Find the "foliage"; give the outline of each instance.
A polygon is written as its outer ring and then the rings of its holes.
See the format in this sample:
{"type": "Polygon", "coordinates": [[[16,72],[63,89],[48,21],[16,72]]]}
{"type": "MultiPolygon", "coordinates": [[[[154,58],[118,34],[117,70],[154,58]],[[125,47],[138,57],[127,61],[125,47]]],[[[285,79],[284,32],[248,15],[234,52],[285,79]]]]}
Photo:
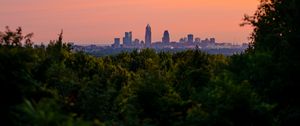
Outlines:
{"type": "Polygon", "coordinates": [[[22,29],[18,27],[17,31],[12,31],[7,27],[6,31],[0,33],[0,57],[1,115],[1,122],[5,125],[79,125],[93,125],[97,126],[112,125],[146,126],[185,125],[206,125],[213,126],[224,125],[228,126],[279,125],[299,125],[300,110],[298,97],[299,93],[299,79],[298,74],[300,69],[299,46],[299,1],[293,0],[262,0],[261,5],[253,16],[245,16],[245,24],[253,25],[254,29],[251,38],[251,45],[245,53],[228,57],[220,55],[209,55],[198,49],[184,51],[175,53],[159,52],[150,49],[136,50],[129,53],[125,52],[114,56],[94,57],[82,52],[73,52],[71,45],[63,42],[63,32],[60,33],[57,40],[50,41],[48,46],[33,46],[30,39],[33,34],[22,35],[22,29]]]}

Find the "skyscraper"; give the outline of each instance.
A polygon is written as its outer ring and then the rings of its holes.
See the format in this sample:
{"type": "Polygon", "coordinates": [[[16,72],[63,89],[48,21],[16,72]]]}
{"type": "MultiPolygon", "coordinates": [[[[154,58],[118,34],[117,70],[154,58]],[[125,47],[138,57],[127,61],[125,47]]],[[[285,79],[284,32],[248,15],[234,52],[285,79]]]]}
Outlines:
{"type": "Polygon", "coordinates": [[[193,34],[188,34],[188,43],[193,43],[194,42],[194,38],[193,34]]]}
{"type": "Polygon", "coordinates": [[[146,28],[145,39],[145,43],[147,48],[151,47],[151,28],[149,24],[148,24],[146,28]]]}
{"type": "Polygon", "coordinates": [[[120,38],[115,38],[114,41],[113,47],[117,48],[120,47],[120,38]]]}
{"type": "Polygon", "coordinates": [[[162,43],[166,44],[170,43],[170,38],[168,30],[164,31],[164,32],[162,40],[162,43]]]}
{"type": "Polygon", "coordinates": [[[195,43],[201,43],[201,39],[198,37],[196,38],[195,39],[195,43]]]}
{"type": "Polygon", "coordinates": [[[123,37],[123,44],[127,46],[130,46],[132,43],[132,32],[125,32],[125,37],[123,37]]]}
{"type": "Polygon", "coordinates": [[[215,44],[215,38],[210,38],[210,43],[215,44]]]}
{"type": "Polygon", "coordinates": [[[184,38],[180,38],[179,42],[182,43],[183,43],[187,42],[187,38],[185,36],[184,38]]]}

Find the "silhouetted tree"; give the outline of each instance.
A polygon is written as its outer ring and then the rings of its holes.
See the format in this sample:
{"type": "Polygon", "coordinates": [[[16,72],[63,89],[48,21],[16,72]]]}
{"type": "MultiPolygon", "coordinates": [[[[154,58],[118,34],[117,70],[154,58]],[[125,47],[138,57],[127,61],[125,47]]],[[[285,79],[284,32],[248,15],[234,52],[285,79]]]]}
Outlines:
{"type": "Polygon", "coordinates": [[[300,123],[298,119],[300,118],[299,109],[300,103],[298,99],[300,87],[299,83],[300,81],[298,74],[300,71],[300,54],[299,50],[300,44],[299,42],[300,38],[299,34],[300,8],[299,10],[300,2],[297,0],[263,0],[255,14],[252,16],[245,16],[245,24],[251,24],[254,28],[251,38],[251,44],[246,54],[241,57],[238,56],[233,58],[232,62],[236,62],[232,65],[236,65],[239,67],[232,66],[236,73],[240,73],[244,79],[248,79],[255,87],[260,94],[265,97],[267,102],[279,104],[278,105],[274,112],[278,119],[278,125],[299,125],[300,123]],[[236,71],[240,69],[241,72],[236,71]]]}
{"type": "Polygon", "coordinates": [[[10,29],[7,25],[6,27],[6,31],[4,32],[0,32],[0,46],[4,46],[9,47],[14,46],[18,47],[22,46],[22,43],[26,44],[25,45],[25,47],[32,47],[33,43],[32,44],[31,38],[33,37],[33,33],[31,33],[24,35],[22,33],[22,28],[20,27],[17,28],[15,32],[10,30],[10,29]]]}

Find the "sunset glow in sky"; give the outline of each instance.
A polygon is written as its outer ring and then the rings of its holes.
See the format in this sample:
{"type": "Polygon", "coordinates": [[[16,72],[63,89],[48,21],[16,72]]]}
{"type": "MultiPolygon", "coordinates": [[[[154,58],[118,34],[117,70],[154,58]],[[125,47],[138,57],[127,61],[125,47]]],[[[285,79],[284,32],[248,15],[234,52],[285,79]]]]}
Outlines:
{"type": "Polygon", "coordinates": [[[242,21],[244,14],[252,15],[259,4],[259,0],[0,0],[0,31],[4,30],[5,26],[10,26],[12,30],[19,26],[23,27],[24,33],[33,32],[34,36],[33,40],[39,42],[47,42],[56,38],[62,28],[64,31],[64,41],[76,41],[76,44],[97,44],[112,43],[115,37],[123,38],[125,31],[133,31],[133,37],[144,40],[145,28],[148,23],[151,25],[153,41],[161,41],[164,30],[169,30],[172,41],[177,41],[191,32],[196,37],[204,38],[215,37],[218,42],[232,42],[236,43],[248,41],[248,37],[252,29],[249,27],[240,27],[239,25],[242,21]]]}

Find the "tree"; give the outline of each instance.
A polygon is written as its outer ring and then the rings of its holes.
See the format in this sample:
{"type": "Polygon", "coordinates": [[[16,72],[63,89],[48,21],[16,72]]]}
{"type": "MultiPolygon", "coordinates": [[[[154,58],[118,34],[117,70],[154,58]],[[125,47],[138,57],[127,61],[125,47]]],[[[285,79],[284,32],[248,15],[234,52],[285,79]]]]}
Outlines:
{"type": "Polygon", "coordinates": [[[299,24],[300,20],[300,8],[299,10],[300,2],[297,0],[262,0],[260,6],[253,16],[245,16],[245,24],[249,24],[253,26],[254,30],[251,36],[251,43],[250,47],[244,55],[241,56],[245,58],[240,59],[237,57],[233,57],[233,62],[238,63],[233,65],[243,66],[241,70],[246,72],[245,79],[248,79],[251,84],[255,85],[255,88],[259,91],[260,95],[265,96],[265,100],[269,102],[278,104],[275,112],[274,112],[279,119],[277,119],[280,125],[285,125],[300,124],[299,120],[300,116],[299,111],[299,107],[300,103],[298,99],[300,87],[299,83],[300,79],[297,74],[300,72],[300,54],[299,50],[300,44],[299,42],[300,38],[299,24]],[[247,64],[241,65],[242,61],[247,64]],[[293,113],[288,113],[293,110],[293,113]]]}
{"type": "Polygon", "coordinates": [[[0,73],[1,99],[4,101],[1,105],[1,114],[4,120],[3,123],[13,123],[9,118],[11,117],[10,112],[12,110],[12,106],[19,104],[23,101],[23,98],[30,97],[34,99],[38,99],[41,98],[37,95],[33,95],[41,91],[37,85],[38,83],[34,80],[31,71],[36,67],[38,57],[35,55],[34,51],[31,47],[31,38],[33,34],[31,33],[24,36],[20,27],[15,30],[17,31],[11,31],[8,26],[4,33],[0,31],[0,73]],[[25,42],[25,47],[27,48],[22,47],[22,42],[26,41],[25,42]]]}
{"type": "Polygon", "coordinates": [[[6,25],[6,30],[3,34],[3,32],[0,32],[0,47],[3,46],[9,47],[13,46],[17,46],[18,47],[22,46],[22,43],[26,44],[25,45],[25,47],[32,47],[33,43],[32,44],[31,38],[33,37],[33,33],[31,33],[24,35],[22,33],[22,28],[20,27],[17,28],[15,32],[10,30],[11,29],[7,26],[6,25]]]}

